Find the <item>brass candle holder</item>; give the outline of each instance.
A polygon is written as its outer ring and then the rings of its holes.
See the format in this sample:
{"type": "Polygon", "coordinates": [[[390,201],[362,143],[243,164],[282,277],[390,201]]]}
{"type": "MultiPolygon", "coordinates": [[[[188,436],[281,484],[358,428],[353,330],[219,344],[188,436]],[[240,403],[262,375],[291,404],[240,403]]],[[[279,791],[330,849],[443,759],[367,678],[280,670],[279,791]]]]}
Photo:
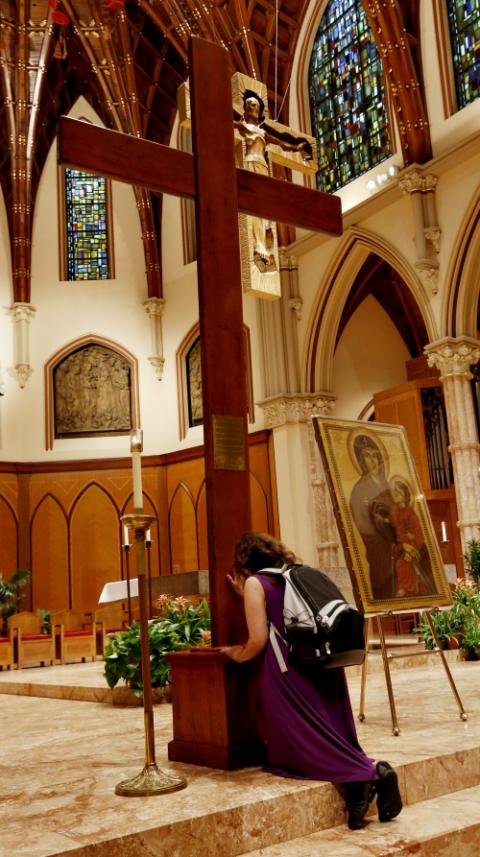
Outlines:
{"type": "Polygon", "coordinates": [[[142,510],[136,509],[133,514],[123,516],[121,520],[124,525],[134,532],[137,570],[140,617],[141,655],[145,735],[145,765],[141,772],[131,779],[122,781],[115,787],[115,793],[124,796],[142,796],[164,794],[186,788],[187,782],[184,778],[172,776],[158,768],[155,759],[155,748],[150,660],[150,652],[148,626],[147,582],[145,572],[145,533],[155,519],[154,516],[144,514],[142,510]]]}

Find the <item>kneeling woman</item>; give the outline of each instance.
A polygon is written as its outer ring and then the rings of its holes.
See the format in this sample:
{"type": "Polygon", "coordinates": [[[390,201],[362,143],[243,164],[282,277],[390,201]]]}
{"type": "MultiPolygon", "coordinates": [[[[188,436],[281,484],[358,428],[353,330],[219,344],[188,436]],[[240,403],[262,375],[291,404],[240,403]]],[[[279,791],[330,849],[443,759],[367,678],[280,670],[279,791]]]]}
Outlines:
{"type": "Polygon", "coordinates": [[[222,652],[239,663],[247,661],[262,653],[260,684],[264,731],[268,761],[264,769],[280,776],[328,781],[343,786],[347,803],[349,828],[358,830],[375,794],[380,821],[388,821],[398,815],[402,807],[396,774],[387,761],[376,762],[367,757],[358,742],[344,670],[339,669],[311,672],[300,672],[288,662],[288,652],[283,640],[278,640],[289,670],[282,673],[269,639],[269,621],[279,628],[283,628],[283,606],[284,584],[282,579],[261,575],[262,568],[278,568],[296,563],[295,555],[277,540],[267,534],[247,533],[239,539],[234,552],[233,575],[226,575],[235,592],[243,597],[249,639],[245,644],[223,647],[222,652]]]}

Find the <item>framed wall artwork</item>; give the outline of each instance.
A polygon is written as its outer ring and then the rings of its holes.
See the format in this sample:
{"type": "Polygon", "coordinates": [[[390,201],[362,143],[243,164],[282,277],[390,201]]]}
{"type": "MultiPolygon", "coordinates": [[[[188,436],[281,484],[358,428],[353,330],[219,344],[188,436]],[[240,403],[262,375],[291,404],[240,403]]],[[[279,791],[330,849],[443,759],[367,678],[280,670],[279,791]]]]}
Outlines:
{"type": "Polygon", "coordinates": [[[341,420],[328,417],[315,417],[313,421],[316,438],[323,462],[357,606],[367,615],[392,610],[418,610],[451,604],[452,600],[443,562],[430,518],[426,500],[418,478],[405,431],[402,426],[341,420]]]}

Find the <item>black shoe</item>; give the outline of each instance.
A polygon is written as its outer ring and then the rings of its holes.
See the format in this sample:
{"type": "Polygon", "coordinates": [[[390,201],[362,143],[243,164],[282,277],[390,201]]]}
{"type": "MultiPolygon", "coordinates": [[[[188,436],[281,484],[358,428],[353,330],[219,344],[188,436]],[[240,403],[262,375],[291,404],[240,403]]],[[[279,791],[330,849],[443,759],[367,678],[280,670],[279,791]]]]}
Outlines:
{"type": "Polygon", "coordinates": [[[361,781],[359,782],[345,783],[344,786],[346,796],[348,815],[348,826],[352,831],[362,827],[362,821],[376,792],[376,782],[370,781],[361,781]]]}
{"type": "Polygon", "coordinates": [[[377,788],[377,805],[379,821],[384,822],[390,821],[400,813],[403,805],[398,786],[398,778],[396,773],[388,762],[384,761],[380,761],[376,764],[376,768],[379,778],[376,784],[377,788]]]}

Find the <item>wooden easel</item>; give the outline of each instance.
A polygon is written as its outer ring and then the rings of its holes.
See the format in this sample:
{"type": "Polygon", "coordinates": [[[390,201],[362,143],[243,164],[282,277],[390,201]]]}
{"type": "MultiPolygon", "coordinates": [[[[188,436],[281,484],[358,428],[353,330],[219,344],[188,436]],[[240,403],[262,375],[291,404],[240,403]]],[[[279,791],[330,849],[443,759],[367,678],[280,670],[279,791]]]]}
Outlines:
{"type": "MultiPolygon", "coordinates": [[[[369,615],[366,619],[366,655],[362,667],[360,700],[358,717],[362,723],[365,719],[365,696],[368,667],[368,656],[373,653],[369,645],[373,617],[377,619],[380,645],[384,668],[392,722],[392,734],[397,737],[400,733],[393,690],[389,661],[404,654],[395,654],[388,650],[382,623],[382,619],[401,613],[403,611],[389,611],[388,613],[369,615]]],[[[448,680],[459,709],[461,720],[466,721],[467,716],[453,678],[444,652],[440,645],[430,610],[419,610],[415,611],[409,610],[408,612],[425,613],[435,644],[433,651],[439,653],[448,680]]],[[[424,651],[413,652],[408,656],[423,655],[424,651]]]]}

